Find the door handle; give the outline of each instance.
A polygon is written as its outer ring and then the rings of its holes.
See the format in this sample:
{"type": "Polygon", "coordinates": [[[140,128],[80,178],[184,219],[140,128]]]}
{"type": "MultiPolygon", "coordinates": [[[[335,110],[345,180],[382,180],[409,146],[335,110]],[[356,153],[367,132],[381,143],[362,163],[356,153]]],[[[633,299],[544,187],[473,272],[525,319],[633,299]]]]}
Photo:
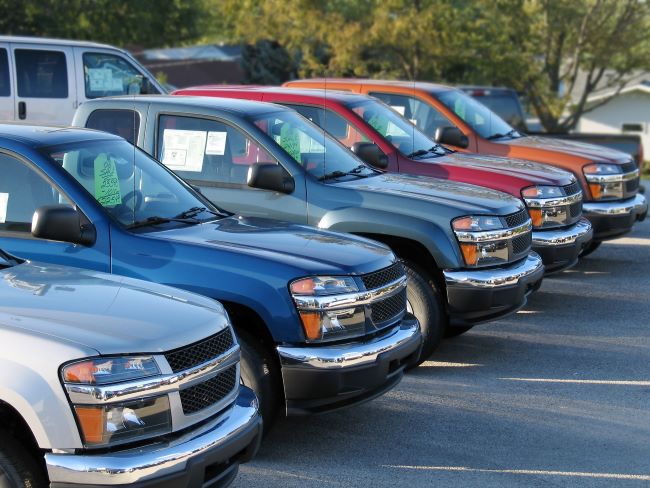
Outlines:
{"type": "Polygon", "coordinates": [[[20,101],[18,104],[18,116],[20,120],[22,120],[26,119],[26,104],[24,101],[20,101]]]}

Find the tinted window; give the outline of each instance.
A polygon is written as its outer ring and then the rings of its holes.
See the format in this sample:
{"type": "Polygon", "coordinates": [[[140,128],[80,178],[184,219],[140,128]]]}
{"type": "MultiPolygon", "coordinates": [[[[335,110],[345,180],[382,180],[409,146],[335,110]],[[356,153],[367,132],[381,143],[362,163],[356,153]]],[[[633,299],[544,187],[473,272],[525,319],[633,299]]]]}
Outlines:
{"type": "Polygon", "coordinates": [[[111,133],[123,137],[132,144],[135,144],[137,137],[140,121],[140,117],[137,111],[123,109],[125,110],[96,110],[91,114],[86,123],[85,127],[111,133]]]}
{"type": "Polygon", "coordinates": [[[474,95],[474,98],[489,108],[512,126],[518,128],[524,128],[525,125],[519,102],[515,94],[491,94],[480,96],[474,95]]]}
{"type": "Polygon", "coordinates": [[[100,53],[84,53],[83,58],[85,89],[85,94],[88,99],[116,95],[158,93],[157,91],[146,90],[143,85],[145,76],[125,59],[116,55],[100,53]]]}
{"type": "Polygon", "coordinates": [[[426,103],[414,97],[395,94],[371,92],[370,95],[378,98],[396,111],[403,117],[407,119],[416,126],[423,132],[431,137],[435,135],[436,129],[440,127],[451,126],[451,122],[441,113],[433,107],[426,103]]]}
{"type": "Polygon", "coordinates": [[[161,162],[181,176],[192,181],[211,182],[234,185],[238,187],[246,187],[248,167],[256,162],[277,164],[276,160],[262,147],[240,130],[232,126],[216,120],[181,116],[164,115],[159,118],[157,157],[161,162]]]}
{"type": "Polygon", "coordinates": [[[33,215],[36,209],[44,205],[63,204],[69,204],[69,201],[38,173],[14,157],[4,154],[0,154],[0,172],[2,176],[0,180],[0,231],[31,232],[31,224],[33,215]]]}
{"type": "Polygon", "coordinates": [[[17,49],[15,53],[18,96],[30,98],[68,98],[68,82],[66,58],[64,52],[17,49]]]}
{"type": "Polygon", "coordinates": [[[344,118],[331,110],[320,107],[289,104],[282,104],[293,109],[309,120],[325,130],[347,147],[351,147],[355,142],[366,142],[370,140],[355,127],[344,118]]]}
{"type": "Polygon", "coordinates": [[[10,96],[11,92],[10,87],[10,81],[9,70],[8,57],[6,49],[0,48],[0,96],[10,96]]]}

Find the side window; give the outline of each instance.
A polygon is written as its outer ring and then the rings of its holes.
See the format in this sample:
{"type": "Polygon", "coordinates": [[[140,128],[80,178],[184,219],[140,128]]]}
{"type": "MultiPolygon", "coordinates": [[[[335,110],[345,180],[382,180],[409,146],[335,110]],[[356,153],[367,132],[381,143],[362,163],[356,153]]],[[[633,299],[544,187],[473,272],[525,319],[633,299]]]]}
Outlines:
{"type": "Polygon", "coordinates": [[[157,158],[180,176],[188,180],[233,185],[237,187],[246,186],[248,167],[256,162],[278,164],[277,160],[251,138],[239,129],[219,121],[185,116],[161,115],[158,122],[157,158]]]}
{"type": "Polygon", "coordinates": [[[6,97],[11,95],[9,69],[7,49],[0,48],[0,97],[6,97]]]}
{"type": "Polygon", "coordinates": [[[85,127],[111,133],[122,137],[132,144],[136,143],[140,122],[140,116],[138,112],[134,110],[120,109],[100,109],[91,113],[86,123],[85,127]]]}
{"type": "Polygon", "coordinates": [[[65,53],[58,51],[46,51],[38,50],[16,49],[15,53],[17,84],[17,92],[19,97],[34,98],[68,98],[68,82],[66,58],[65,53]]]}
{"type": "Polygon", "coordinates": [[[414,97],[403,95],[384,93],[372,92],[368,94],[374,96],[390,106],[401,115],[419,128],[420,130],[429,135],[433,135],[438,127],[450,126],[453,125],[445,116],[430,105],[414,97]]]}
{"type": "Polygon", "coordinates": [[[0,232],[5,231],[30,233],[32,218],[36,209],[44,205],[63,204],[70,204],[69,200],[59,192],[37,172],[19,160],[12,156],[0,153],[0,172],[3,176],[0,180],[0,232]]]}
{"type": "Polygon", "coordinates": [[[283,104],[286,106],[293,109],[320,127],[347,147],[351,147],[355,142],[368,142],[369,140],[365,135],[343,117],[331,110],[319,107],[289,104],[283,104]]]}
{"type": "Polygon", "coordinates": [[[120,95],[143,94],[151,92],[144,82],[145,76],[125,59],[117,55],[101,53],[83,53],[83,63],[85,86],[85,94],[87,99],[109,96],[120,95]]]}

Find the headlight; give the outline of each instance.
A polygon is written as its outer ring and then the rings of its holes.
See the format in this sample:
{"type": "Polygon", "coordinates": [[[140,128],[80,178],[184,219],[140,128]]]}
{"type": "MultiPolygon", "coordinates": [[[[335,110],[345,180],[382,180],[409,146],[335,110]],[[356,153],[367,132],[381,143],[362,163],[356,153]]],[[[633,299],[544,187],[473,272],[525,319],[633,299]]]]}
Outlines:
{"type": "Polygon", "coordinates": [[[353,301],[348,302],[345,295],[358,292],[359,288],[353,278],[347,277],[320,276],[300,279],[290,284],[290,290],[295,303],[296,303],[307,341],[329,341],[338,340],[365,335],[365,311],[363,306],[355,306],[353,301]],[[340,306],[325,308],[318,297],[327,297],[335,299],[340,295],[340,306]]]}
{"type": "Polygon", "coordinates": [[[452,223],[452,227],[459,243],[465,264],[472,267],[502,264],[508,262],[510,254],[506,230],[499,216],[467,216],[455,219],[452,223]]]}
{"type": "Polygon", "coordinates": [[[593,200],[621,199],[624,195],[624,184],[623,177],[620,166],[614,164],[596,163],[583,166],[583,172],[588,184],[593,200]]]}
{"type": "MultiPolygon", "coordinates": [[[[97,405],[74,404],[73,407],[84,444],[88,447],[103,447],[135,441],[171,432],[171,413],[168,396],[162,396],[131,400],[126,402],[97,405]]],[[[160,375],[160,371],[153,356],[135,356],[133,357],[98,357],[72,363],[64,366],[61,370],[62,381],[66,387],[72,387],[86,385],[98,386],[123,383],[127,384],[132,381],[160,375]]]]}
{"type": "Polygon", "coordinates": [[[552,186],[534,186],[523,189],[521,193],[524,200],[534,228],[539,229],[557,227],[568,224],[575,218],[580,217],[575,215],[571,216],[571,205],[576,204],[581,205],[582,197],[581,192],[571,195],[566,195],[565,191],[562,187],[552,186]]]}

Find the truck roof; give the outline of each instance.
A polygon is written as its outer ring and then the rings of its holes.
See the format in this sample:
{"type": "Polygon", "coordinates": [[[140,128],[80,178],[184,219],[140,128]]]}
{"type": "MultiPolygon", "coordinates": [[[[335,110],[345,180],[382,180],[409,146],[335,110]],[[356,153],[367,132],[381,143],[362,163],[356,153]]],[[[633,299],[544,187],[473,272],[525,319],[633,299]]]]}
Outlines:
{"type": "Polygon", "coordinates": [[[87,41],[73,40],[67,39],[49,38],[26,36],[20,36],[0,35],[0,42],[17,43],[25,43],[43,45],[49,45],[53,44],[57,45],[75,47],[91,47],[116,50],[126,52],[122,49],[111,45],[98,43],[87,41]]]}
{"type": "Polygon", "coordinates": [[[180,89],[173,92],[180,94],[190,92],[205,92],[218,93],[219,91],[228,92],[255,92],[297,96],[309,98],[325,98],[343,103],[350,103],[367,100],[367,96],[354,93],[343,90],[333,89],[314,88],[266,86],[236,85],[207,85],[180,89]]]}
{"type": "MultiPolygon", "coordinates": [[[[389,86],[399,86],[405,88],[409,88],[432,92],[437,92],[450,90],[455,88],[450,86],[427,82],[399,80],[387,80],[365,79],[356,78],[352,79],[348,78],[315,78],[311,79],[293,80],[300,83],[303,86],[313,83],[320,86],[326,83],[337,83],[353,85],[366,85],[389,86]]],[[[287,82],[286,86],[291,87],[291,82],[287,82]]]]}
{"type": "Polygon", "coordinates": [[[239,116],[255,116],[288,109],[277,105],[265,102],[226,98],[210,97],[188,96],[155,95],[133,96],[126,95],[124,96],[108,97],[92,100],[84,104],[89,106],[96,105],[110,104],[114,102],[127,102],[135,104],[163,104],[172,106],[187,107],[192,107],[198,109],[214,109],[235,114],[239,116]]]}
{"type": "Polygon", "coordinates": [[[83,140],[117,140],[122,139],[117,136],[104,132],[88,129],[27,124],[7,123],[2,123],[0,126],[0,139],[15,141],[31,147],[39,147],[55,145],[83,140]]]}

